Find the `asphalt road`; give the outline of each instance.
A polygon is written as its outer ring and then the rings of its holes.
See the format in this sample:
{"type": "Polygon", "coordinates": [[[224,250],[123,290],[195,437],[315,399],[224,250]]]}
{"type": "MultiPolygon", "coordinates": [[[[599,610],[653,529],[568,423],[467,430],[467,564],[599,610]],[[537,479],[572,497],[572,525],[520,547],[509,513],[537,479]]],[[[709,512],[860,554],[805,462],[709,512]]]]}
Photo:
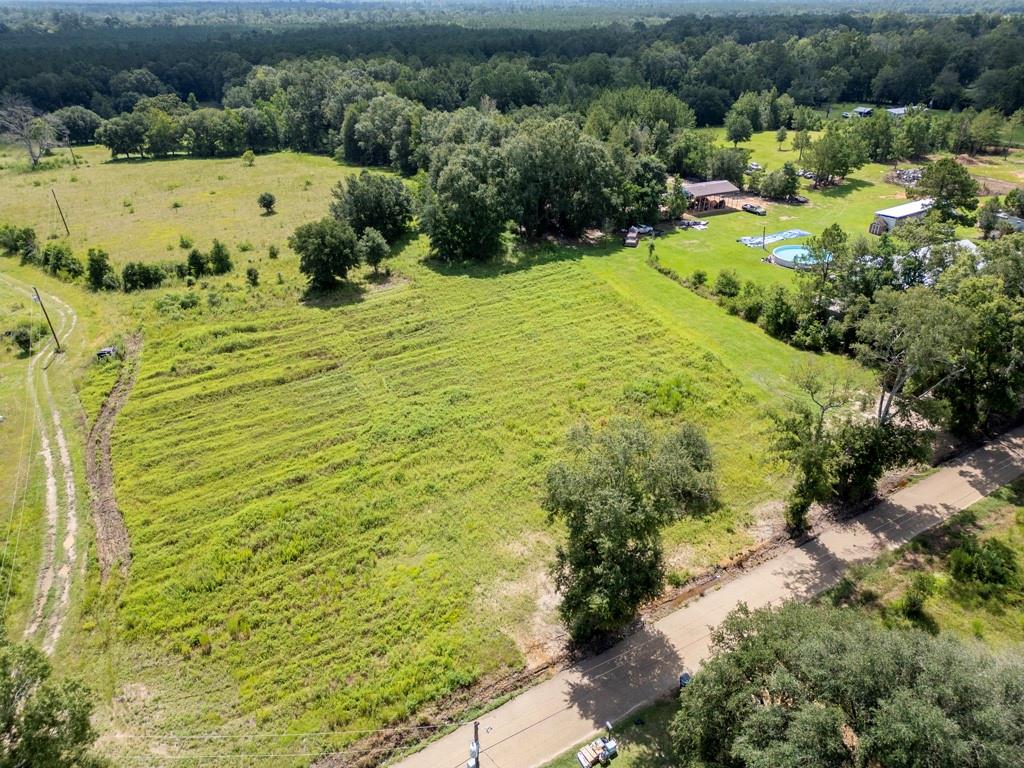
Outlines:
{"type": "MultiPolygon", "coordinates": [[[[856,519],[829,527],[808,542],[758,566],[711,590],[605,653],[555,675],[480,718],[482,768],[537,768],[602,730],[605,720],[614,722],[676,688],[681,670],[695,671],[709,654],[710,630],[741,602],[755,608],[790,600],[807,600],[836,583],[845,570],[901,545],[1024,473],[1024,428],[1020,428],[940,468],[935,473],[898,492],[856,519]]],[[[400,768],[456,768],[466,765],[473,726],[465,725],[394,765],[400,768]]]]}

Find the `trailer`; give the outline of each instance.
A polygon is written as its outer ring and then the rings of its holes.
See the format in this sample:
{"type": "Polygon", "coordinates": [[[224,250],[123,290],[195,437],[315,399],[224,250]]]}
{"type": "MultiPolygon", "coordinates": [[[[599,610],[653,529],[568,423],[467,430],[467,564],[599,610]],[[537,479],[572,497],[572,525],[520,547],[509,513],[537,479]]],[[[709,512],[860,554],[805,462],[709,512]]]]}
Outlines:
{"type": "Polygon", "coordinates": [[[579,750],[577,754],[577,759],[581,768],[593,768],[597,766],[608,766],[613,759],[618,756],[617,742],[609,736],[596,739],[579,750]]]}

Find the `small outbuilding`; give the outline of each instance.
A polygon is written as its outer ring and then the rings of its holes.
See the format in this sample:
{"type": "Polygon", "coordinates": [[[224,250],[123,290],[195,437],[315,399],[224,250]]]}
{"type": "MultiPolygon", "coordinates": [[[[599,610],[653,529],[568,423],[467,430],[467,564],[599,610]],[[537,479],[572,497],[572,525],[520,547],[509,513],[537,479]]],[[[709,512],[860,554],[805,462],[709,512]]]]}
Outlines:
{"type": "Polygon", "coordinates": [[[856,116],[864,118],[869,117],[873,114],[873,108],[861,106],[854,109],[853,112],[856,116]]]}
{"type": "Polygon", "coordinates": [[[931,208],[934,202],[933,198],[924,198],[919,200],[915,200],[894,207],[876,211],[874,220],[869,228],[870,233],[879,235],[883,234],[910,220],[923,219],[931,208]]]}
{"type": "Polygon", "coordinates": [[[729,205],[728,202],[740,195],[740,189],[728,180],[714,180],[703,182],[688,183],[683,186],[688,202],[688,210],[695,214],[734,211],[739,209],[729,205]]]}

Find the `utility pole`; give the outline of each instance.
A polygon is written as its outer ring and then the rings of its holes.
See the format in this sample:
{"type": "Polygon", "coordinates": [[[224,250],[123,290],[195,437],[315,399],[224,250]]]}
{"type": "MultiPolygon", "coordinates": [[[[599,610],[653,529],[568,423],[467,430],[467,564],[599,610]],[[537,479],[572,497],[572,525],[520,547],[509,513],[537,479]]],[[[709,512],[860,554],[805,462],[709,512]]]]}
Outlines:
{"type": "Polygon", "coordinates": [[[474,735],[469,748],[470,759],[466,762],[466,768],[480,768],[480,764],[479,757],[480,753],[479,734],[479,722],[475,721],[473,724],[474,735]]]}
{"type": "Polygon", "coordinates": [[[70,231],[61,207],[58,200],[54,190],[51,187],[51,193],[55,202],[63,224],[65,228],[67,235],[70,236],[70,231]]]}
{"type": "Polygon", "coordinates": [[[766,226],[764,226],[763,229],[762,246],[762,250],[767,250],[766,247],[766,226]]]}
{"type": "Polygon", "coordinates": [[[62,353],[63,351],[56,333],[40,295],[37,289],[33,287],[36,302],[39,303],[52,334],[55,342],[57,352],[62,353]]]}

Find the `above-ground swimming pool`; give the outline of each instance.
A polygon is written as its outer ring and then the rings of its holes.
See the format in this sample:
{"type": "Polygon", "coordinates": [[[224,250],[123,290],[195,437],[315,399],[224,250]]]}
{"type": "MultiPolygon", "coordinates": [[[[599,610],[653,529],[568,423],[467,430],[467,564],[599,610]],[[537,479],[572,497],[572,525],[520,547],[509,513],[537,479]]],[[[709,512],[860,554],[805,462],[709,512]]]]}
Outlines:
{"type": "Polygon", "coordinates": [[[806,246],[802,245],[785,245],[777,247],[772,251],[771,260],[774,264],[791,269],[805,269],[809,268],[815,264],[817,260],[806,246]]]}

